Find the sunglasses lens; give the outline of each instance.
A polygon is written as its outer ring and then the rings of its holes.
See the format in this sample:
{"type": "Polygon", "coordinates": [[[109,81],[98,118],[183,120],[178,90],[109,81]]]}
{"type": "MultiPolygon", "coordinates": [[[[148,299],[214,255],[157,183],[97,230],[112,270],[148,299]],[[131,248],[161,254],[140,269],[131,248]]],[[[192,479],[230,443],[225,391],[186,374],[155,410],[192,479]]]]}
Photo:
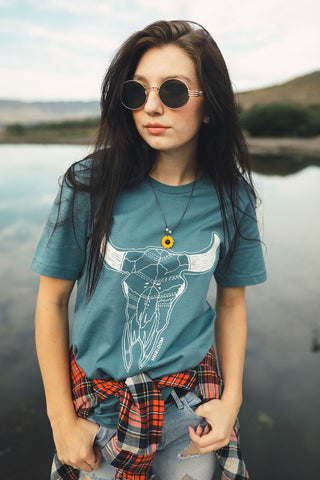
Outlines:
{"type": "Polygon", "coordinates": [[[146,98],[145,91],[144,87],[139,82],[132,80],[125,82],[122,95],[122,104],[127,108],[133,110],[138,109],[144,105],[146,98]]]}
{"type": "Polygon", "coordinates": [[[177,108],[181,107],[186,104],[189,98],[188,95],[188,89],[186,85],[182,81],[174,79],[169,79],[162,84],[160,89],[159,94],[161,100],[167,107],[172,108],[177,108]]]}

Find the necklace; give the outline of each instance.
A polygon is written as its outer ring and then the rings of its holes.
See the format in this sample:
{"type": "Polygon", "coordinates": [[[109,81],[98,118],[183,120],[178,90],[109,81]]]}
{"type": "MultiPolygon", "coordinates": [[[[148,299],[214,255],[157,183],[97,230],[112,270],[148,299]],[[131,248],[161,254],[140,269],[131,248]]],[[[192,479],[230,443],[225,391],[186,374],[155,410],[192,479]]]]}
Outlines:
{"type": "Polygon", "coordinates": [[[179,225],[184,217],[190,203],[193,193],[194,190],[197,177],[197,173],[193,182],[193,183],[190,195],[184,211],[177,224],[171,229],[170,230],[167,224],[166,219],[162,210],[155,190],[151,179],[150,176],[148,178],[155,197],[157,203],[164,221],[165,227],[165,234],[161,240],[161,244],[164,248],[168,249],[173,247],[174,241],[173,237],[171,236],[173,232],[179,225]]]}

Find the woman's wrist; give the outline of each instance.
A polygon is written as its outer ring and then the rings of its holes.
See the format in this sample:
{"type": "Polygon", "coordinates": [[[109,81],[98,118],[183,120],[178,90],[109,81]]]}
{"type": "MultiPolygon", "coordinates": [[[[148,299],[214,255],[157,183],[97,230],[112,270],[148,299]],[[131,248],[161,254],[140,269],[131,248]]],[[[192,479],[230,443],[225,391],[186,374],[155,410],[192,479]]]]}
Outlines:
{"type": "Polygon", "coordinates": [[[236,392],[231,390],[227,390],[225,389],[222,394],[221,399],[223,401],[231,407],[239,411],[242,403],[242,392],[236,392]]]}
{"type": "Polygon", "coordinates": [[[78,418],[73,406],[73,404],[69,405],[62,406],[59,408],[55,408],[49,409],[48,407],[47,413],[51,426],[58,423],[66,423],[71,422],[77,419],[78,418]]]}

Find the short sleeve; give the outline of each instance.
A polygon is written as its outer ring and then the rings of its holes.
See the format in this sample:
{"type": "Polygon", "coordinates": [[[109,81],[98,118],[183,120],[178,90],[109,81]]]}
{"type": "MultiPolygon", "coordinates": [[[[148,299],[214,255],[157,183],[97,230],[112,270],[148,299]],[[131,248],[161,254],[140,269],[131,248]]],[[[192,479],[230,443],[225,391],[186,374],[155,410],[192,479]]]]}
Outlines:
{"type": "Polygon", "coordinates": [[[73,189],[64,181],[58,193],[41,237],[32,261],[31,268],[38,273],[50,277],[71,280],[77,280],[81,274],[86,260],[86,249],[88,241],[89,217],[90,212],[89,203],[89,194],[82,192],[78,192],[74,193],[73,189]]]}
{"type": "Polygon", "coordinates": [[[255,210],[253,203],[250,200],[239,224],[239,229],[241,234],[236,241],[234,237],[232,246],[235,247],[232,257],[228,260],[227,255],[218,262],[214,275],[217,283],[222,286],[229,287],[247,286],[261,283],[266,280],[266,272],[261,243],[258,227],[255,210]]]}

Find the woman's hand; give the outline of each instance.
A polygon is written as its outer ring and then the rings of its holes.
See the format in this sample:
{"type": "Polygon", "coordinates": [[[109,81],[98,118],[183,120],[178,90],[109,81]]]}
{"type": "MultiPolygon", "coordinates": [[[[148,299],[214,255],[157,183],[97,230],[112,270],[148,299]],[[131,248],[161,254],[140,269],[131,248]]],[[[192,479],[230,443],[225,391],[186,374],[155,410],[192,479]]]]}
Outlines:
{"type": "Polygon", "coordinates": [[[76,416],[71,419],[60,419],[52,423],[52,427],[54,440],[57,451],[57,455],[60,461],[77,469],[89,472],[99,467],[101,463],[101,451],[94,445],[94,441],[99,428],[97,424],[76,416]]]}
{"type": "Polygon", "coordinates": [[[239,408],[235,403],[226,400],[222,398],[221,400],[211,400],[199,406],[194,412],[199,416],[205,418],[208,424],[204,429],[199,425],[195,431],[190,425],[189,427],[189,434],[191,439],[198,449],[199,453],[204,454],[210,453],[228,445],[235,421],[238,414],[239,408]]]}

